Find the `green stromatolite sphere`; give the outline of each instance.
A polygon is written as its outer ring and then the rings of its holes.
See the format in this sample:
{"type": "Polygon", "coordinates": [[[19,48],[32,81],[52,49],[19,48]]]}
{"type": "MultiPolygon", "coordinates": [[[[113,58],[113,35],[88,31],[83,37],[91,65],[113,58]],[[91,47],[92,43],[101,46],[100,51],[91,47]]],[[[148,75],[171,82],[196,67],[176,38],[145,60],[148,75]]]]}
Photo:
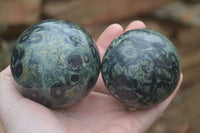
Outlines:
{"type": "Polygon", "coordinates": [[[113,96],[120,101],[123,105],[132,109],[137,109],[149,107],[159,103],[165,99],[173,92],[176,87],[180,77],[180,72],[181,68],[179,56],[176,49],[172,43],[165,37],[159,33],[152,30],[144,29],[137,29],[135,30],[131,30],[126,32],[115,39],[108,48],[103,58],[102,65],[102,75],[106,86],[113,96]]]}
{"type": "Polygon", "coordinates": [[[86,31],[76,24],[69,21],[61,20],[46,20],[32,26],[23,32],[18,39],[15,46],[11,59],[11,69],[13,76],[15,80],[18,84],[18,88],[24,96],[29,98],[42,104],[52,108],[58,108],[67,107],[79,101],[87,95],[95,84],[97,80],[99,74],[100,68],[100,59],[99,55],[92,38],[86,31]]]}

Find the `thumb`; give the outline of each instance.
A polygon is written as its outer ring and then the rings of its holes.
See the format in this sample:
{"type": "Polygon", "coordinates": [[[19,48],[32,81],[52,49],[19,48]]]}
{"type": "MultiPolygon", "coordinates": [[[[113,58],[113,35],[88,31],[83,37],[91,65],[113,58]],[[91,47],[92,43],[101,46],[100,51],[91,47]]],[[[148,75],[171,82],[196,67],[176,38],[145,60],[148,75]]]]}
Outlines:
{"type": "Polygon", "coordinates": [[[7,114],[9,110],[12,106],[13,105],[18,101],[18,99],[22,97],[22,96],[16,88],[14,79],[13,78],[10,70],[10,66],[9,66],[1,72],[0,73],[0,118],[1,118],[7,114]]]}

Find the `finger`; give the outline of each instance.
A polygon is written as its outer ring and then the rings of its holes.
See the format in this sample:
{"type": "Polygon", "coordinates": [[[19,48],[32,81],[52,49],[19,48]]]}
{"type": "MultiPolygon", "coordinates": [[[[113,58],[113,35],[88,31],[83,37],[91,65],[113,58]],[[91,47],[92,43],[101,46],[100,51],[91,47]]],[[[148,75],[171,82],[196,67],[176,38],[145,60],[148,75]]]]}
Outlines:
{"type": "MultiPolygon", "coordinates": [[[[96,43],[99,50],[99,52],[101,59],[101,61],[103,57],[106,50],[112,41],[118,36],[123,33],[123,29],[121,25],[117,24],[113,24],[109,26],[108,25],[108,29],[107,27],[104,32],[101,34],[96,43]]],[[[109,93],[105,86],[102,78],[101,73],[100,74],[98,80],[98,81],[95,86],[94,89],[94,91],[100,92],[105,94],[109,94],[109,93]]]]}
{"type": "Polygon", "coordinates": [[[155,120],[159,118],[163,113],[170,103],[174,98],[177,92],[178,91],[183,79],[183,74],[181,74],[180,77],[180,79],[178,84],[174,92],[164,101],[152,108],[142,110],[134,112],[133,111],[134,115],[134,117],[132,114],[132,118],[133,116],[138,123],[139,123],[139,127],[141,127],[142,132],[149,128],[155,120]]]}
{"type": "Polygon", "coordinates": [[[123,29],[121,25],[117,24],[113,24],[111,25],[107,28],[105,30],[100,36],[97,41],[96,43],[99,50],[101,59],[102,59],[103,56],[106,50],[112,41],[118,36],[123,33],[123,29]]]}
{"type": "Polygon", "coordinates": [[[138,20],[131,22],[127,27],[125,30],[126,31],[134,29],[137,29],[146,28],[146,25],[141,21],[138,20]]]}

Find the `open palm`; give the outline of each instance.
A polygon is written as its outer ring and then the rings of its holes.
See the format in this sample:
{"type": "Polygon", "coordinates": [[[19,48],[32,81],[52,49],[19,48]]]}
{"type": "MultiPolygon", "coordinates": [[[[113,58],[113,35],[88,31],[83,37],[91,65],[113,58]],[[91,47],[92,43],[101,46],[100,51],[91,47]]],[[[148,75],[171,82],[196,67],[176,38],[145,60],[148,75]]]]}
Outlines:
{"type": "MultiPolygon", "coordinates": [[[[180,80],[180,81],[176,89],[172,95],[168,99],[156,106],[152,108],[131,112],[126,111],[120,103],[112,97],[106,89],[100,75],[96,85],[91,93],[86,97],[78,103],[68,108],[56,110],[52,110],[46,107],[28,99],[23,97],[18,91],[15,87],[14,80],[11,75],[10,69],[8,66],[5,70],[0,73],[0,117],[4,127],[5,131],[9,133],[81,133],[137,133],[144,132],[163,112],[174,97],[179,87],[182,80],[182,74],[180,80]]],[[[99,38],[96,43],[100,53],[101,59],[112,40],[124,32],[122,27],[117,24],[112,24],[105,30],[99,38]]],[[[125,31],[132,29],[141,28],[145,28],[145,26],[142,22],[138,21],[134,21],[128,25],[125,31]]]]}

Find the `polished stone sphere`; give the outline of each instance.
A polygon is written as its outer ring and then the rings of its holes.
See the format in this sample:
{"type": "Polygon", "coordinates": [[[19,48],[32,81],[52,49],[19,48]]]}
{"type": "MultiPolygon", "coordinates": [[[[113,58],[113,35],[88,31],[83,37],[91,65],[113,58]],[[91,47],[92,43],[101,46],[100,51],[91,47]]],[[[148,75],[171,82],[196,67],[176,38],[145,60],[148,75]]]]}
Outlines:
{"type": "Polygon", "coordinates": [[[17,84],[17,87],[24,96],[40,103],[51,108],[58,108],[67,107],[79,101],[85,97],[90,91],[95,84],[97,80],[99,74],[100,68],[100,58],[98,52],[91,36],[82,28],[76,24],[72,22],[63,20],[47,20],[36,24],[32,26],[27,29],[21,34],[16,42],[11,59],[11,68],[12,74],[17,84]]]}
{"type": "Polygon", "coordinates": [[[111,43],[106,52],[103,58],[102,65],[102,76],[106,86],[112,95],[117,99],[125,106],[131,109],[139,109],[143,108],[150,107],[159,103],[167,98],[175,89],[178,83],[180,77],[181,67],[179,56],[176,49],[172,43],[165,37],[159,33],[155,31],[147,29],[134,29],[126,32],[118,37],[111,43]]]}

